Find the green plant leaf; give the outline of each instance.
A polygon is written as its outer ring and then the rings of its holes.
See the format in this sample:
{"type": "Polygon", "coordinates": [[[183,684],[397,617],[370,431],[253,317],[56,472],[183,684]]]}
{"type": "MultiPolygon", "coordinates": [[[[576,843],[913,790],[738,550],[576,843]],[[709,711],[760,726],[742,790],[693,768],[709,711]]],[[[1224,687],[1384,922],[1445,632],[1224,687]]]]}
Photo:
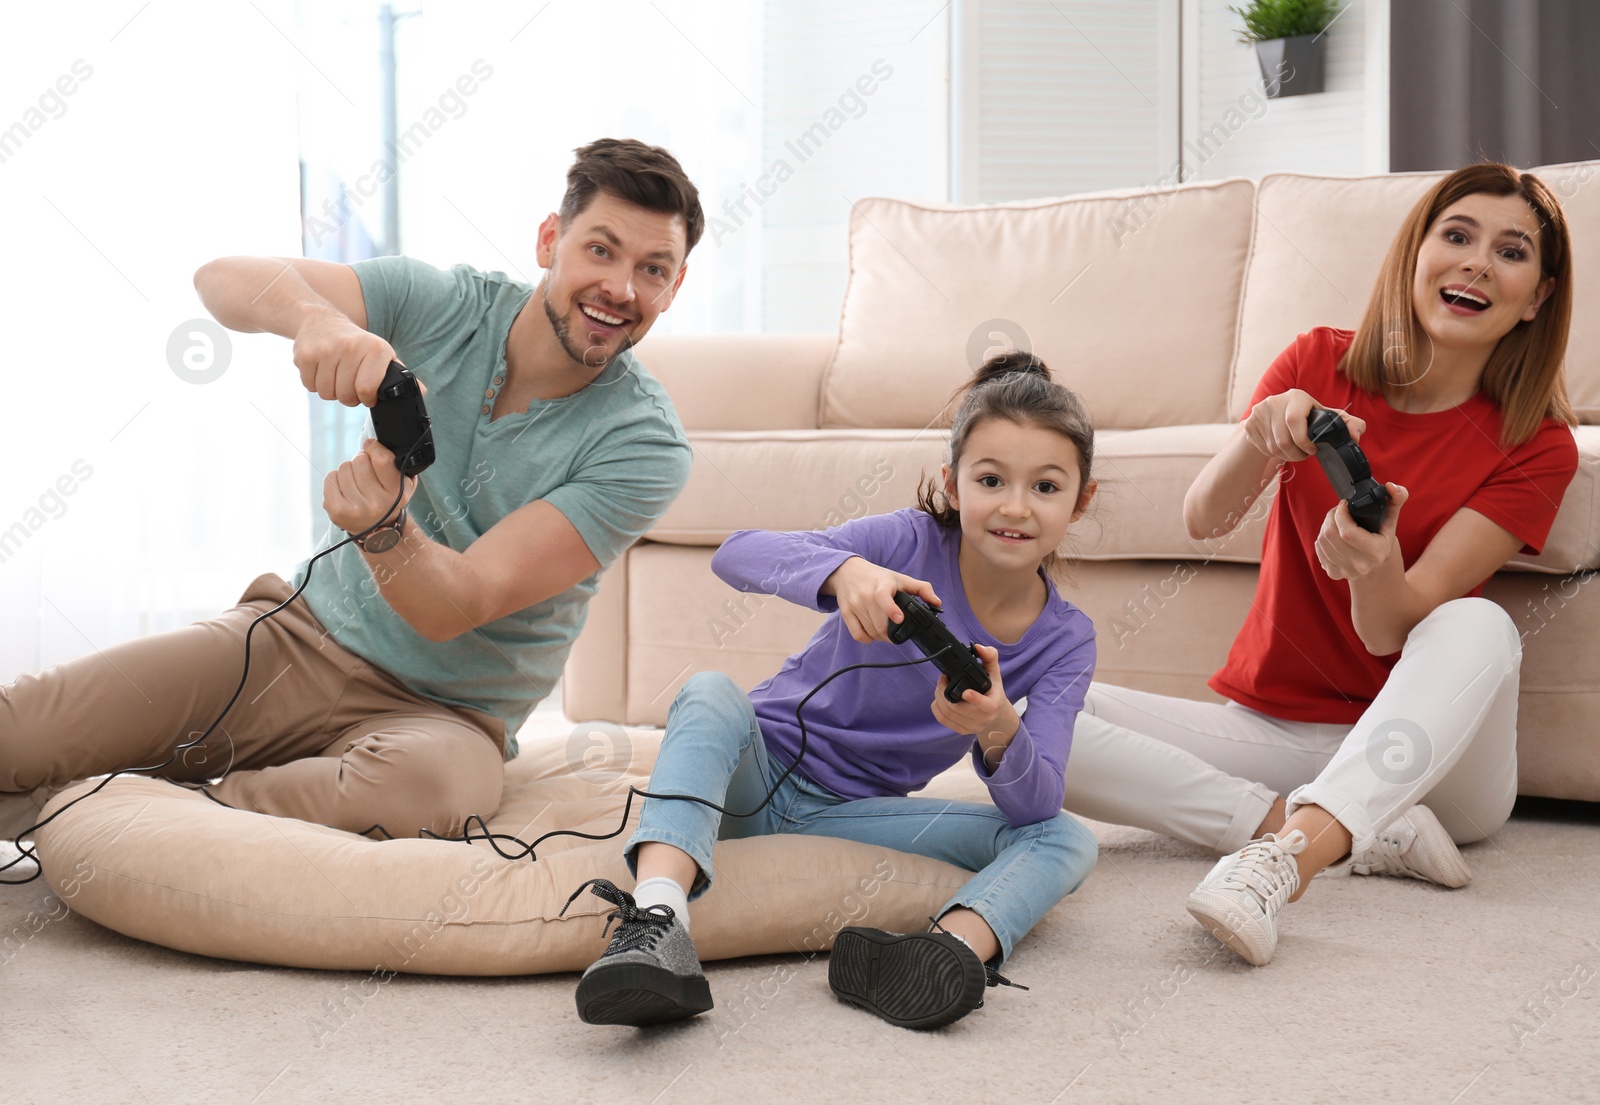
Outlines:
{"type": "Polygon", "coordinates": [[[1244,23],[1239,41],[1245,43],[1300,36],[1321,34],[1339,14],[1335,0],[1253,0],[1244,7],[1229,7],[1229,11],[1241,17],[1244,23]]]}

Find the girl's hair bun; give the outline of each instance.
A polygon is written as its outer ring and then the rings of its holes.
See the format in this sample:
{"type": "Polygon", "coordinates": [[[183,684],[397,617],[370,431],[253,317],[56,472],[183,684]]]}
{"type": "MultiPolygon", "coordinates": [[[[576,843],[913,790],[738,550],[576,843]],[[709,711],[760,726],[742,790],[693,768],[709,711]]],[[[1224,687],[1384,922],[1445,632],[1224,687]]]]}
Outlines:
{"type": "MultiPolygon", "coordinates": [[[[1053,381],[1050,371],[1042,360],[1027,350],[1013,350],[987,359],[968,382],[958,389],[945,409],[953,408],[947,457],[951,480],[959,469],[967,440],[975,427],[992,419],[1049,430],[1069,440],[1077,453],[1080,497],[1093,480],[1094,433],[1092,419],[1081,398],[1068,388],[1053,381]]],[[[960,512],[950,504],[947,492],[932,476],[919,481],[917,505],[945,529],[960,528],[960,512]]],[[[1059,554],[1052,551],[1042,562],[1047,571],[1054,566],[1059,554]]]]}
{"type": "Polygon", "coordinates": [[[1023,350],[1014,350],[992,356],[981,366],[972,382],[974,387],[1010,373],[1018,373],[1038,375],[1047,381],[1051,379],[1050,371],[1043,361],[1031,352],[1023,350]]]}

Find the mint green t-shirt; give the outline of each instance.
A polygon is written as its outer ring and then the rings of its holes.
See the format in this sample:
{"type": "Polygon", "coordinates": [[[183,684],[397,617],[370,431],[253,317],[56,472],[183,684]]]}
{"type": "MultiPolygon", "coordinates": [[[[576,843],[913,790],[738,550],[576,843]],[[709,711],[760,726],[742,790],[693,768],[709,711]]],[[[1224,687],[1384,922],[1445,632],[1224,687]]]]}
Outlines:
{"type": "MultiPolygon", "coordinates": [[[[604,569],[664,514],[688,479],[692,456],[683,428],[664,389],[629,352],[621,354],[596,380],[572,395],[552,401],[534,400],[525,413],[509,413],[492,422],[489,415],[506,376],[505,345],[510,326],[535,290],[525,283],[458,264],[447,272],[407,257],[386,257],[353,263],[364,293],[369,331],[385,338],[428,390],[425,401],[431,421],[437,461],[421,476],[409,508],[411,518],[431,539],[460,552],[509,513],[533,501],[547,500],[570,521],[604,569]]],[[[335,641],[427,698],[488,712],[507,724],[507,758],[516,754],[515,734],[535,705],[549,693],[584,622],[587,601],[596,589],[599,572],[547,600],[440,643],[416,633],[386,602],[359,551],[349,544],[317,563],[304,597],[335,641]]],[[[296,585],[305,577],[304,563],[295,572],[296,585]]],[[[346,537],[334,530],[330,544],[346,537]]]]}

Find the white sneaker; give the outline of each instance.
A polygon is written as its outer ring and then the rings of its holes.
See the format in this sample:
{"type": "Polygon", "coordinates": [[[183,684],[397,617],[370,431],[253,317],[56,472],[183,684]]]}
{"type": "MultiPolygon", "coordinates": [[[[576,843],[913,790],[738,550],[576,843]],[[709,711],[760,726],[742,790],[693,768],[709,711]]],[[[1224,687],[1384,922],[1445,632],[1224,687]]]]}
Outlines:
{"type": "Polygon", "coordinates": [[[1271,833],[1246,845],[1243,849],[1220,859],[1187,900],[1187,909],[1210,933],[1256,967],[1267,964],[1274,955],[1277,939],[1276,916],[1289,897],[1297,891],[1300,881],[1294,856],[1304,851],[1309,841],[1304,832],[1297,829],[1280,839],[1271,833]]]}
{"type": "Polygon", "coordinates": [[[1350,874],[1367,875],[1387,875],[1416,878],[1451,888],[1460,888],[1469,884],[1472,876],[1457,847],[1431,810],[1421,805],[1415,805],[1378,834],[1369,848],[1352,854],[1347,862],[1350,874]]]}

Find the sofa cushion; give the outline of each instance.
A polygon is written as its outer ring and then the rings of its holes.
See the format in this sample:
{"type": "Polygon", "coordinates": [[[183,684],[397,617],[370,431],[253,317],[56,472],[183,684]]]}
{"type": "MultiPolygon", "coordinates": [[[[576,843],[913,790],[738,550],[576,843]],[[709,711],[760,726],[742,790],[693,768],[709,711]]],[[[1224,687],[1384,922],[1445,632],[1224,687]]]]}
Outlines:
{"type": "MultiPolygon", "coordinates": [[[[691,435],[696,457],[688,486],[647,537],[657,543],[715,547],[738,529],[799,530],[827,528],[856,517],[890,512],[914,504],[920,480],[936,476],[948,448],[948,431],[846,430],[702,433],[691,435]]],[[[1098,560],[1131,558],[1214,559],[1258,563],[1266,504],[1252,511],[1246,526],[1222,539],[1196,542],[1184,533],[1182,502],[1188,486],[1233,429],[1230,424],[1200,424],[1131,431],[1097,430],[1095,471],[1101,487],[1088,516],[1073,528],[1061,551],[1071,557],[1098,560]]]]}
{"type": "Polygon", "coordinates": [[[639,346],[638,358],[667,391],[685,430],[759,430],[815,428],[821,380],[836,341],[833,334],[652,334],[639,346]]]}
{"type": "Polygon", "coordinates": [[[1409,209],[1444,173],[1393,174],[1362,178],[1340,178],[1287,174],[1268,174],[1258,185],[1255,235],[1245,278],[1238,342],[1229,389],[1229,419],[1242,419],[1255,388],[1270,364],[1299,334],[1323,325],[1354,329],[1359,323],[1388,247],[1409,209]]]}
{"type": "Polygon", "coordinates": [[[1529,170],[1554,192],[1564,208],[1575,247],[1573,253],[1573,283],[1577,293],[1566,355],[1567,391],[1581,422],[1600,423],[1600,311],[1595,308],[1600,282],[1600,205],[1600,159],[1589,161],[1542,166],[1529,170]]]}
{"type": "Polygon", "coordinates": [[[920,429],[937,422],[951,394],[989,353],[1010,345],[1027,345],[1050,365],[1058,380],[1080,391],[1103,428],[1136,428],[1222,420],[1255,188],[1249,180],[1226,181],[986,207],[917,204],[877,197],[856,202],[850,225],[850,271],[837,348],[823,384],[820,426],[920,429]]]}
{"type": "MultiPolygon", "coordinates": [[[[647,536],[652,542],[715,547],[738,529],[798,530],[829,528],[855,517],[885,513],[913,504],[920,479],[936,475],[949,441],[944,430],[825,430],[694,433],[694,467],[685,491],[647,536]]],[[[1200,471],[1226,440],[1234,424],[1212,423],[1127,431],[1097,430],[1095,470],[1101,488],[1087,516],[1073,527],[1061,550],[1068,557],[1085,560],[1151,559],[1258,563],[1272,492],[1253,504],[1240,526],[1222,537],[1198,540],[1187,536],[1182,515],[1184,496],[1200,471]]],[[[1560,574],[1600,565],[1600,427],[1578,426],[1579,467],[1540,556],[1518,556],[1508,563],[1510,569],[1560,574]]]]}
{"type": "Polygon", "coordinates": [[[1600,567],[1600,426],[1580,425],[1574,431],[1578,449],[1578,465],[1575,475],[1564,496],[1554,523],[1546,540],[1543,552],[1537,557],[1520,554],[1507,563],[1509,569],[1561,574],[1600,567]]]}
{"type": "Polygon", "coordinates": [[[776,430],[768,432],[708,432],[691,434],[694,457],[691,476],[683,492],[647,535],[650,541],[684,545],[717,545],[740,528],[786,531],[829,528],[855,517],[889,512],[913,504],[921,477],[936,477],[948,444],[948,431],[934,429],[921,432],[901,430],[776,430]]]}
{"type": "MultiPolygon", "coordinates": [[[[1195,477],[1226,440],[1234,425],[1228,423],[1097,434],[1097,465],[1102,488],[1090,515],[1076,526],[1063,550],[1080,560],[1161,559],[1207,562],[1259,563],[1267,515],[1276,486],[1254,503],[1238,528],[1219,538],[1196,540],[1188,537],[1182,521],[1182,501],[1195,477]]],[[[1540,556],[1514,556],[1505,567],[1510,570],[1560,575],[1600,567],[1600,430],[1600,426],[1580,425],[1574,429],[1580,460],[1540,556]]],[[[1307,465],[1313,478],[1324,478],[1314,465],[1307,465]]]]}
{"type": "MultiPolygon", "coordinates": [[[[824,622],[824,614],[771,595],[736,591],[710,571],[713,548],[644,544],[633,547],[626,560],[627,634],[620,656],[626,716],[642,724],[663,725],[676,693],[693,674],[706,669],[725,673],[747,690],[776,672],[785,658],[799,650],[824,622]]],[[[617,654],[607,658],[617,665],[617,654]]]]}
{"type": "Polygon", "coordinates": [[[1212,423],[1096,434],[1096,462],[1099,490],[1089,512],[1071,531],[1063,549],[1077,560],[1161,559],[1197,563],[1213,561],[1259,564],[1266,519],[1276,491],[1276,483],[1253,505],[1237,528],[1222,536],[1200,540],[1188,537],[1183,518],[1183,502],[1190,485],[1231,434],[1233,424],[1212,423]]]}

